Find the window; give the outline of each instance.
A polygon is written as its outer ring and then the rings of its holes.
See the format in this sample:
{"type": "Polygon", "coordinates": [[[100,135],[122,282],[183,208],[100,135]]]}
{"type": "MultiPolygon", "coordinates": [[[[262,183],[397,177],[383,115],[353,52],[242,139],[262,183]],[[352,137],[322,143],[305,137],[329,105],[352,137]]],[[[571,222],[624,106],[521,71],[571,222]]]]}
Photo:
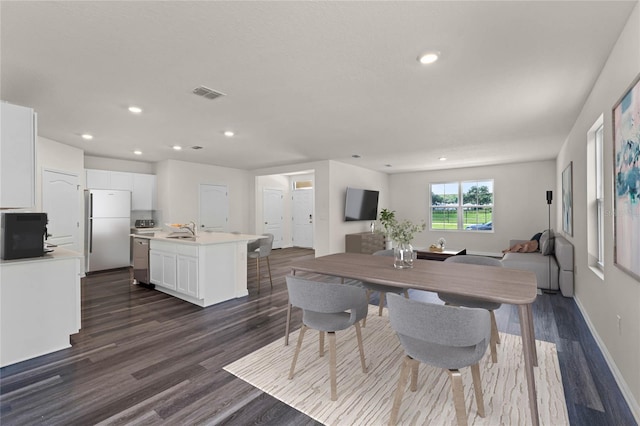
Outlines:
{"type": "Polygon", "coordinates": [[[471,181],[436,183],[430,185],[431,199],[431,212],[430,229],[439,230],[493,231],[493,225],[492,215],[494,202],[493,185],[493,180],[484,180],[480,181],[471,181]]]}
{"type": "Polygon", "coordinates": [[[595,166],[596,186],[595,190],[596,196],[596,207],[597,211],[596,215],[597,231],[597,263],[602,269],[604,265],[604,197],[603,184],[603,126],[601,125],[595,130],[595,166]]]}
{"type": "Polygon", "coordinates": [[[313,189],[313,182],[310,180],[305,180],[303,181],[294,181],[294,190],[307,189],[313,189]]]}
{"type": "Polygon", "coordinates": [[[600,116],[588,132],[587,137],[587,218],[588,265],[600,273],[604,272],[604,219],[605,215],[604,198],[604,176],[603,147],[604,143],[603,136],[603,116],[600,116]]]}

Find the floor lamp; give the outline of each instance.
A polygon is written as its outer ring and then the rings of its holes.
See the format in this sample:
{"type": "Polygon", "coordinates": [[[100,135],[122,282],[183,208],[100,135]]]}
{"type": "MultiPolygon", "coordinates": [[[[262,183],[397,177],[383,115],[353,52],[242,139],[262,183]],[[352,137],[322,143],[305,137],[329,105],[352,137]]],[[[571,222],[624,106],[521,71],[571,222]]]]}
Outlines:
{"type": "MultiPolygon", "coordinates": [[[[552,202],[553,196],[552,192],[553,191],[550,190],[546,191],[546,198],[548,206],[548,240],[552,239],[551,238],[550,221],[550,210],[552,202]]],[[[549,287],[551,287],[551,256],[548,256],[548,279],[549,287]]],[[[542,247],[539,248],[542,250],[542,247]]]]}

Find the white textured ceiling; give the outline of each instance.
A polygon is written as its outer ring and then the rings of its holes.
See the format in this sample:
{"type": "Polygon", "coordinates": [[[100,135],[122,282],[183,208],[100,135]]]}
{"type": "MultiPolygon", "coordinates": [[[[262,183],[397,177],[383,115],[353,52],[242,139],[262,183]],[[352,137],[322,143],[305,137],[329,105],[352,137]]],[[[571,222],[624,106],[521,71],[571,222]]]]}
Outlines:
{"type": "Polygon", "coordinates": [[[37,110],[40,136],[82,148],[87,155],[153,162],[170,158],[244,169],[251,169],[329,159],[347,162],[387,173],[548,159],[555,158],[636,1],[497,1],[330,2],[222,1],[33,2],[1,1],[1,99],[37,110]],[[442,51],[441,59],[431,66],[420,66],[415,57],[428,48],[442,51]],[[191,90],[201,84],[228,95],[211,101],[193,95],[191,90]],[[145,109],[138,117],[126,110],[131,103],[145,109]],[[79,136],[86,131],[96,136],[92,142],[83,141],[79,136]],[[230,128],[238,135],[230,140],[221,134],[230,128]],[[171,149],[174,143],[188,147],[179,153],[171,149]],[[144,151],[142,157],[131,154],[134,148],[144,151]],[[205,148],[197,151],[187,148],[196,145],[205,148]]]}

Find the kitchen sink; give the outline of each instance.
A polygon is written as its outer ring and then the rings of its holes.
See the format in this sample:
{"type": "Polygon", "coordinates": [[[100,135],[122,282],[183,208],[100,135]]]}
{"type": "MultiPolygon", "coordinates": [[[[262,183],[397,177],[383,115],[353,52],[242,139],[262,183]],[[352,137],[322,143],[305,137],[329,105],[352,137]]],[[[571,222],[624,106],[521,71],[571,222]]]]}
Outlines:
{"type": "Polygon", "coordinates": [[[170,234],[165,238],[173,238],[178,239],[191,241],[195,241],[197,237],[193,235],[187,233],[179,232],[175,232],[170,234]]]}

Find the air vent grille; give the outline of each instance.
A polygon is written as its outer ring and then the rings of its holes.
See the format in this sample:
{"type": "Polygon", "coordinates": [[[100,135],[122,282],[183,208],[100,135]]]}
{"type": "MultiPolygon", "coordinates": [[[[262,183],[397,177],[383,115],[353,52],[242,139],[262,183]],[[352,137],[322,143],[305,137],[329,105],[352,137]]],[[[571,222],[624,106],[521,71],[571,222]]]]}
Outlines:
{"type": "Polygon", "coordinates": [[[193,89],[193,93],[204,98],[212,100],[222,96],[226,96],[226,94],[219,92],[204,86],[200,86],[193,89]]]}

